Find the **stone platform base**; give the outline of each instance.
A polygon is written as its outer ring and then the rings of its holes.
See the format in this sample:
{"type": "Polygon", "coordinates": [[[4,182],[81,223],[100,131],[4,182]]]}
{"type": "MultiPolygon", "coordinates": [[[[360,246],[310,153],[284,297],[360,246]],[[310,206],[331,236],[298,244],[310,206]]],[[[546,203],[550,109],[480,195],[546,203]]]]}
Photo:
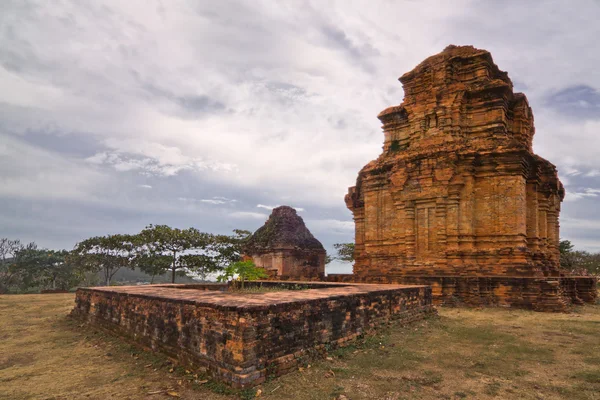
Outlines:
{"type": "Polygon", "coordinates": [[[551,278],[497,277],[483,276],[479,277],[451,276],[371,276],[360,278],[350,274],[334,274],[327,277],[328,282],[350,282],[358,280],[365,282],[372,283],[415,284],[432,286],[433,304],[442,305],[495,306],[504,306],[542,311],[559,312],[566,311],[568,306],[572,304],[580,305],[586,303],[595,303],[598,295],[597,282],[594,277],[555,277],[551,278]]]}
{"type": "Polygon", "coordinates": [[[270,286],[287,286],[295,290],[259,293],[244,293],[225,291],[223,285],[160,285],[86,288],[78,290],[72,315],[87,321],[95,326],[133,340],[142,345],[162,352],[191,368],[204,367],[217,379],[238,388],[250,387],[262,383],[268,377],[278,376],[294,370],[311,357],[326,353],[326,349],[342,345],[384,323],[394,319],[406,324],[436,312],[432,305],[432,292],[429,286],[402,286],[398,285],[295,282],[260,282],[251,284],[270,286]]]}

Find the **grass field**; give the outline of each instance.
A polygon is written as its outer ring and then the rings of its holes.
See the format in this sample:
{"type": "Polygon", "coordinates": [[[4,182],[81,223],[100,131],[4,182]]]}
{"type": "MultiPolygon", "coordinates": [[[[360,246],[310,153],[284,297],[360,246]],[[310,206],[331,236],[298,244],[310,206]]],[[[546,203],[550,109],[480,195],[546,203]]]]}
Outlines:
{"type": "MultiPolygon", "coordinates": [[[[376,337],[369,337],[353,346],[335,351],[328,360],[320,360],[294,373],[269,382],[260,387],[260,399],[287,399],[380,399],[600,399],[600,306],[585,306],[566,314],[550,314],[500,309],[439,309],[440,316],[405,328],[389,326],[376,337]]],[[[229,399],[254,397],[254,391],[236,392],[172,365],[159,355],[141,351],[115,338],[105,336],[66,317],[73,304],[74,294],[0,296],[0,399],[163,399],[179,397],[185,399],[229,399]]]]}

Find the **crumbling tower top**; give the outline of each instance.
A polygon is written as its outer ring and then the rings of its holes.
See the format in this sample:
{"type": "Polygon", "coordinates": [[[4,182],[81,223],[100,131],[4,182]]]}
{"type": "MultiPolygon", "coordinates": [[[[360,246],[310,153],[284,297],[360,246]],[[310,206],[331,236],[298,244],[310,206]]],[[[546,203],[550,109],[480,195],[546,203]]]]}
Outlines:
{"type": "Polygon", "coordinates": [[[382,123],[385,134],[384,150],[399,150],[417,146],[426,149],[443,145],[450,151],[456,151],[458,147],[472,147],[474,151],[492,151],[498,147],[524,148],[532,152],[532,140],[534,133],[533,115],[524,93],[513,93],[513,85],[506,72],[500,70],[493,60],[490,52],[469,46],[458,46],[450,45],[440,53],[426,59],[413,69],[399,78],[404,90],[404,98],[402,104],[385,109],[378,116],[382,123]],[[486,136],[491,140],[472,141],[486,136]]]}
{"type": "Polygon", "coordinates": [[[274,209],[265,224],[254,233],[247,242],[246,247],[246,252],[262,252],[276,249],[289,248],[312,250],[325,250],[322,245],[312,234],[308,229],[302,219],[294,208],[287,206],[281,206],[274,209]]]}
{"type": "Polygon", "coordinates": [[[312,234],[306,226],[303,220],[291,206],[281,206],[274,209],[265,224],[250,237],[244,248],[245,256],[252,258],[256,265],[265,269],[275,276],[298,279],[324,277],[324,271],[326,251],[323,246],[312,234]]]}

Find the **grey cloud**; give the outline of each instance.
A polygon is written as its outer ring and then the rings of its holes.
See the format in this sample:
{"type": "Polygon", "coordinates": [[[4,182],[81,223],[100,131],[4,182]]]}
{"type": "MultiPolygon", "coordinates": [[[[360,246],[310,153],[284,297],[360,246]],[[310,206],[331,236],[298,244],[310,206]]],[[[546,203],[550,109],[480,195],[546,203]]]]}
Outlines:
{"type": "Polygon", "coordinates": [[[224,110],[226,106],[222,103],[214,100],[205,95],[193,96],[183,96],[175,97],[175,102],[183,108],[190,112],[192,114],[199,114],[212,113],[224,110]]]}
{"type": "Polygon", "coordinates": [[[28,40],[24,38],[22,32],[19,32],[19,27],[25,24],[35,23],[37,18],[35,9],[25,2],[14,2],[13,7],[3,7],[3,16],[0,16],[0,32],[2,35],[0,50],[0,65],[10,71],[36,75],[41,71],[49,72],[57,70],[51,64],[40,59],[36,54],[33,44],[28,40]]]}
{"type": "Polygon", "coordinates": [[[565,88],[546,97],[544,104],[548,107],[571,118],[600,119],[600,91],[587,85],[578,85],[565,88]]]}
{"type": "Polygon", "coordinates": [[[226,110],[225,104],[204,94],[177,94],[150,83],[143,83],[141,86],[147,94],[146,99],[152,102],[159,98],[163,98],[177,106],[175,112],[178,116],[186,118],[199,118],[208,115],[212,115],[226,110]]]}
{"type": "Polygon", "coordinates": [[[325,43],[334,48],[340,49],[346,53],[352,60],[354,62],[362,66],[367,71],[371,73],[375,72],[370,59],[375,56],[379,56],[380,55],[379,51],[367,43],[361,46],[356,46],[343,30],[333,25],[325,24],[321,28],[322,33],[326,39],[325,43]]]}
{"type": "Polygon", "coordinates": [[[321,29],[326,38],[328,38],[330,43],[336,47],[341,48],[354,58],[359,60],[361,57],[361,53],[359,49],[355,47],[351,41],[343,31],[336,27],[331,25],[324,25],[321,29]]]}
{"type": "Polygon", "coordinates": [[[267,88],[274,91],[289,92],[291,93],[304,95],[306,92],[304,89],[292,84],[283,82],[273,81],[271,81],[266,84],[267,88]]]}
{"type": "Polygon", "coordinates": [[[24,141],[40,148],[66,156],[72,156],[86,158],[91,156],[106,149],[98,139],[93,136],[88,135],[82,132],[76,133],[65,133],[59,130],[51,129],[46,131],[34,130],[28,130],[20,136],[24,141]]]}

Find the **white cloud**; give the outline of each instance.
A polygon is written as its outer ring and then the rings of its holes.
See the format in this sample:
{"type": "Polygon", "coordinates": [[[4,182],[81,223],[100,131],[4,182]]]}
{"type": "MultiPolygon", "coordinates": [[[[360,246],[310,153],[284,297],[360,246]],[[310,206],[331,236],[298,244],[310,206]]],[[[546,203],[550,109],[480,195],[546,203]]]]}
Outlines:
{"type": "Polygon", "coordinates": [[[227,197],[219,196],[214,196],[213,199],[226,201],[227,202],[237,202],[237,200],[235,199],[228,199],[227,197]]]}
{"type": "Polygon", "coordinates": [[[566,201],[570,202],[578,200],[585,198],[594,197],[598,197],[600,194],[600,189],[589,188],[585,188],[584,190],[580,192],[574,191],[566,191],[565,200],[566,201]]]}
{"type": "Polygon", "coordinates": [[[117,171],[121,172],[136,171],[145,175],[172,176],[186,170],[201,171],[225,171],[229,172],[235,169],[235,165],[231,164],[215,162],[209,162],[182,156],[177,149],[170,148],[172,154],[166,155],[160,150],[160,146],[151,146],[156,148],[156,152],[139,151],[138,154],[120,151],[110,152],[101,152],[85,159],[89,163],[99,165],[108,165],[113,167],[117,171]]]}
{"type": "Polygon", "coordinates": [[[231,204],[235,203],[238,201],[235,199],[229,199],[225,197],[219,196],[215,196],[215,197],[208,199],[200,199],[184,197],[179,197],[178,200],[181,201],[191,203],[197,202],[202,203],[214,205],[218,205],[231,204]]]}
{"type": "MultiPolygon", "coordinates": [[[[272,210],[277,207],[282,206],[280,205],[274,206],[259,204],[257,204],[256,208],[261,208],[269,210],[272,210]]],[[[303,208],[299,207],[289,206],[293,208],[298,212],[303,212],[306,210],[303,208]]]]}
{"type": "Polygon", "coordinates": [[[200,201],[204,203],[212,204],[217,205],[222,204],[226,204],[227,202],[223,200],[217,199],[201,199],[200,201]]]}
{"type": "Polygon", "coordinates": [[[591,170],[586,173],[585,174],[586,177],[596,177],[600,176],[600,170],[596,169],[592,169],[594,170],[591,170]]]}
{"type": "Polygon", "coordinates": [[[581,171],[580,171],[575,168],[571,166],[566,166],[563,170],[565,175],[569,176],[571,175],[576,176],[581,174],[581,171]]]}
{"type": "Polygon", "coordinates": [[[152,186],[151,185],[143,184],[140,184],[138,185],[137,186],[144,189],[152,189],[152,186]]]}

